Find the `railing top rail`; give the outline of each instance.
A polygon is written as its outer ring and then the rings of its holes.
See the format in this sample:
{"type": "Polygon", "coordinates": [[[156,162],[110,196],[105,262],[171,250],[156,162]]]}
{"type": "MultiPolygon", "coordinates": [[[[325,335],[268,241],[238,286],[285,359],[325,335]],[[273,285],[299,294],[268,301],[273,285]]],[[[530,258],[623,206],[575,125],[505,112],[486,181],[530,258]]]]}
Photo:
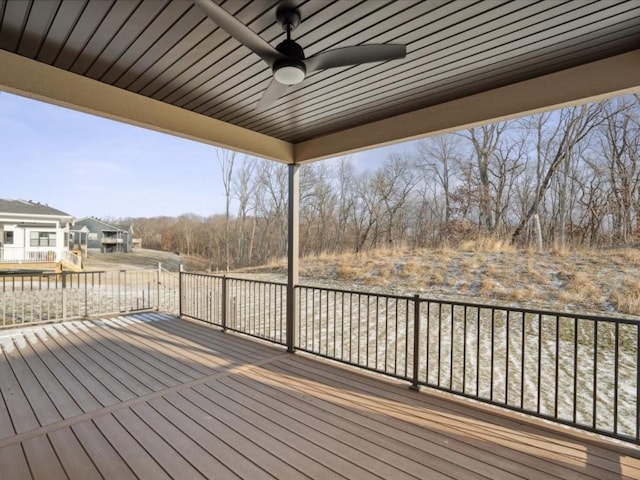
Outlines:
{"type": "Polygon", "coordinates": [[[313,289],[328,291],[339,293],[351,294],[356,295],[363,295],[387,298],[399,300],[414,300],[414,296],[407,295],[387,294],[378,292],[359,290],[347,289],[343,289],[332,287],[305,284],[301,284],[296,286],[296,288],[313,289]]]}
{"type": "MultiPolygon", "coordinates": [[[[620,315],[610,316],[599,314],[576,312],[562,312],[545,309],[538,309],[512,306],[503,304],[490,304],[478,302],[467,302],[463,301],[419,296],[419,302],[471,308],[487,309],[497,311],[505,311],[533,315],[548,316],[562,318],[577,319],[625,324],[640,324],[640,318],[620,315]]],[[[343,289],[334,287],[304,284],[295,285],[295,289],[313,289],[353,295],[363,295],[400,300],[414,301],[417,297],[413,295],[391,294],[371,291],[350,289],[343,289]]],[[[237,277],[220,274],[213,274],[201,272],[181,272],[188,275],[207,277],[225,278],[231,280],[286,286],[287,283],[237,277]]]]}
{"type": "Polygon", "coordinates": [[[564,312],[542,309],[534,309],[504,305],[478,303],[457,301],[442,299],[420,297],[421,303],[431,303],[471,308],[476,308],[519,313],[564,318],[611,322],[627,324],[636,324],[640,323],[640,318],[635,319],[630,317],[615,316],[609,316],[576,312],[564,312]]]}
{"type": "MultiPolygon", "coordinates": [[[[560,312],[551,310],[539,309],[535,309],[505,305],[493,304],[488,304],[476,302],[468,302],[446,299],[442,299],[418,296],[419,302],[461,307],[485,309],[518,313],[565,318],[580,319],[596,321],[613,322],[624,324],[636,324],[640,323],[640,318],[636,319],[629,317],[617,317],[577,312],[560,312]]],[[[296,288],[314,289],[354,295],[366,295],[401,300],[415,300],[416,296],[404,295],[387,294],[362,290],[344,289],[331,287],[308,285],[298,285],[296,288]]]]}
{"type": "Polygon", "coordinates": [[[203,272],[180,272],[183,274],[187,275],[203,277],[224,278],[228,280],[236,281],[240,281],[264,284],[268,284],[280,286],[286,286],[286,282],[280,282],[239,277],[231,276],[223,274],[215,274],[203,272]]]}

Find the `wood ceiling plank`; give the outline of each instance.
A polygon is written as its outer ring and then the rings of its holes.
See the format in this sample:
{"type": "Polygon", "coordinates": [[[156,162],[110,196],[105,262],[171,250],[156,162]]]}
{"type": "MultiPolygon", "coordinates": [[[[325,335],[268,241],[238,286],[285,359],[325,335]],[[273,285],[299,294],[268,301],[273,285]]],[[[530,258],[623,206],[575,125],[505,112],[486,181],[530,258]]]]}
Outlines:
{"type": "MultiPolygon", "coordinates": [[[[151,95],[155,98],[172,104],[189,94],[213,76],[224,70],[224,66],[232,62],[251,54],[233,40],[225,32],[216,26],[211,20],[205,19],[204,25],[210,24],[212,34],[205,38],[185,55],[175,59],[173,64],[164,75],[169,81],[163,84],[154,81],[140,92],[146,94],[155,88],[151,95]]],[[[247,8],[233,13],[244,22],[249,22],[253,14],[247,8]]],[[[253,61],[260,61],[257,57],[253,61]]]]}
{"type": "Polygon", "coordinates": [[[142,1],[132,10],[122,2],[118,2],[115,7],[98,28],[81,55],[72,66],[71,70],[93,79],[99,79],[122,54],[149,24],[164,8],[168,0],[154,2],[142,1]]]}
{"type": "MultiPolygon", "coordinates": [[[[438,34],[446,37],[449,28],[470,18],[475,18],[490,9],[496,3],[479,2],[475,4],[464,4],[464,8],[459,4],[452,4],[445,8],[434,11],[428,11],[427,16],[432,22],[429,26],[427,35],[421,30],[422,37],[419,44],[411,43],[407,44],[408,52],[407,59],[402,61],[375,65],[362,65],[324,71],[314,74],[309,78],[310,82],[304,84],[293,90],[291,95],[284,98],[280,104],[270,111],[277,118],[279,108],[297,109],[296,98],[306,111],[312,103],[306,101],[306,97],[322,82],[332,92],[343,85],[352,86],[359,80],[358,75],[372,84],[378,78],[386,77],[388,69],[396,68],[405,71],[422,62],[415,58],[414,50],[418,49],[420,45],[426,45],[438,41],[432,37],[438,34]],[[285,108],[284,102],[292,102],[285,108]],[[413,64],[409,64],[413,59],[413,64]]],[[[241,117],[228,115],[218,117],[225,120],[259,129],[251,115],[247,112],[241,117]],[[251,121],[243,121],[247,118],[251,121]]],[[[266,123],[270,123],[269,118],[265,118],[266,123]]],[[[427,19],[422,21],[429,23],[427,19]]],[[[399,32],[403,29],[399,26],[399,32]]]]}
{"type": "MultiPolygon", "coordinates": [[[[168,35],[161,33],[169,31],[174,24],[189,10],[193,10],[193,6],[189,3],[177,2],[169,2],[164,8],[160,9],[157,14],[137,35],[134,39],[125,39],[124,43],[129,43],[124,51],[117,57],[114,51],[112,59],[108,56],[112,53],[107,50],[103,53],[102,57],[107,56],[107,58],[101,58],[99,61],[106,64],[109,68],[103,73],[89,71],[87,75],[93,78],[97,78],[106,83],[112,84],[137,61],[142,57],[146,56],[148,52],[159,39],[165,39],[168,35]]],[[[132,36],[136,30],[136,26],[131,29],[132,36]]],[[[95,64],[92,69],[96,68],[95,64]]]]}
{"type": "Polygon", "coordinates": [[[21,36],[20,42],[16,53],[28,57],[33,58],[37,56],[39,51],[60,5],[60,1],[52,1],[44,3],[40,3],[34,8],[30,9],[24,32],[21,36]]]}
{"type": "Polygon", "coordinates": [[[31,2],[26,2],[7,1],[3,4],[2,33],[0,36],[0,49],[6,50],[12,52],[16,52],[21,38],[23,29],[31,7],[31,2]]]}
{"type": "MultiPolygon", "coordinates": [[[[402,75],[400,79],[389,76],[384,82],[373,76],[368,82],[351,89],[346,87],[340,88],[339,84],[334,85],[330,103],[326,103],[316,110],[306,109],[304,118],[317,117],[322,113],[322,117],[332,116],[347,111],[355,115],[357,102],[366,102],[362,97],[374,99],[369,108],[375,109],[376,98],[383,98],[385,91],[388,96],[394,95],[393,90],[411,89],[411,98],[420,99],[427,96],[417,88],[420,84],[426,89],[430,84],[445,80],[453,87],[458,87],[462,83],[455,77],[466,72],[471,73],[485,66],[490,66],[494,70],[499,70],[501,61],[518,62],[524,66],[545,47],[556,49],[558,45],[568,41],[583,32],[591,31],[595,25],[602,26],[602,30],[593,33],[590,38],[581,38],[579,42],[575,42],[574,51],[577,57],[579,51],[583,50],[590,39],[597,40],[607,33],[604,27],[621,28],[625,21],[636,22],[633,12],[626,11],[614,17],[595,20],[601,17],[594,13],[595,18],[590,20],[597,23],[593,26],[581,26],[572,30],[564,30],[560,24],[557,28],[534,35],[529,35],[521,39],[518,45],[514,42],[503,45],[500,49],[486,50],[481,55],[467,56],[465,49],[433,58],[420,69],[416,69],[411,76],[402,75]],[[552,38],[546,38],[545,33],[549,34],[552,38]]],[[[246,126],[274,136],[280,136],[278,129],[260,129],[253,125],[246,126]]],[[[281,129],[290,131],[290,127],[283,125],[281,129]]],[[[485,89],[497,86],[493,84],[484,88],[485,89]]],[[[535,72],[533,67],[531,77],[535,72]]],[[[476,86],[479,90],[483,86],[476,86]]],[[[539,70],[543,73],[550,72],[539,70]]]]}
{"type": "Polygon", "coordinates": [[[116,77],[108,74],[102,80],[122,88],[131,88],[132,92],[137,90],[131,86],[139,81],[148,82],[154,78],[160,70],[156,66],[164,58],[170,55],[171,50],[186,40],[193,30],[200,26],[201,12],[193,5],[160,36],[156,36],[155,40],[142,55],[134,59],[132,54],[122,58],[122,63],[129,65],[116,77]]]}
{"type": "MultiPolygon", "coordinates": [[[[88,8],[83,10],[81,15],[77,22],[73,25],[73,30],[66,40],[64,45],[60,52],[53,62],[55,66],[64,70],[69,70],[78,57],[80,56],[93,34],[113,8],[115,0],[106,0],[102,2],[88,4],[88,8]]],[[[132,3],[128,4],[132,7],[136,6],[132,3]]]]}
{"type": "Polygon", "coordinates": [[[60,52],[64,47],[76,23],[82,14],[87,4],[86,2],[62,2],[44,40],[43,44],[37,57],[37,60],[47,64],[53,64],[60,52]]]}
{"type": "Polygon", "coordinates": [[[631,52],[500,88],[367,124],[318,137],[296,144],[296,162],[300,163],[343,155],[355,151],[414,139],[529,114],[536,113],[573,104],[599,100],[606,97],[631,93],[640,89],[640,49],[631,52]]]}

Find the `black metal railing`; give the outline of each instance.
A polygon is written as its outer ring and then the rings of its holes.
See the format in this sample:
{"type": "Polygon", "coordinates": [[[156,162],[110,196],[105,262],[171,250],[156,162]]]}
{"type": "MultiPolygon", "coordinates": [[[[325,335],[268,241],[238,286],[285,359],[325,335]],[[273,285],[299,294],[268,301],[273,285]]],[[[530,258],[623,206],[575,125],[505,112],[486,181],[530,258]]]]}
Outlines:
{"type": "Polygon", "coordinates": [[[196,273],[181,272],[181,291],[180,314],[234,331],[280,344],[286,344],[286,285],[280,283],[259,281],[196,273]]]}
{"type": "Polygon", "coordinates": [[[58,274],[34,274],[0,275],[0,327],[9,327],[19,324],[26,324],[129,312],[152,309],[178,314],[178,274],[159,268],[152,270],[108,271],[94,272],[65,272],[58,274]]]}
{"type": "Polygon", "coordinates": [[[338,289],[301,286],[297,289],[298,297],[297,334],[295,348],[300,350],[403,379],[410,380],[412,376],[414,356],[414,347],[413,342],[414,330],[413,314],[414,300],[406,297],[351,291],[338,289]]]}
{"type": "MultiPolygon", "coordinates": [[[[640,320],[556,312],[427,299],[414,296],[390,295],[311,286],[297,286],[295,331],[293,348],[411,382],[412,387],[425,386],[631,442],[640,443],[640,320]]],[[[280,344],[286,343],[286,284],[182,272],[181,314],[280,344]]]]}

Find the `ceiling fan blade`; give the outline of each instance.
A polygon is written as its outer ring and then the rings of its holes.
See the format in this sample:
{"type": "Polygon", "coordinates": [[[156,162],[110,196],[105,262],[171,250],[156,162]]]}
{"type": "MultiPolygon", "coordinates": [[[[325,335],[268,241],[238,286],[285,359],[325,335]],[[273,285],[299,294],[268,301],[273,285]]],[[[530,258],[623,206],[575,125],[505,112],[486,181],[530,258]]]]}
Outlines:
{"type": "Polygon", "coordinates": [[[331,68],[356,65],[365,63],[378,62],[404,58],[406,55],[406,46],[398,44],[373,44],[371,45],[360,45],[356,46],[339,48],[321,52],[308,58],[304,62],[308,73],[309,72],[331,68]]]}
{"type": "Polygon", "coordinates": [[[241,22],[219,5],[212,0],[194,0],[194,3],[212,20],[222,29],[239,42],[251,50],[259,56],[271,67],[276,59],[283,56],[277,50],[252,30],[241,22]]]}
{"type": "Polygon", "coordinates": [[[273,78],[267,88],[264,92],[262,97],[256,106],[255,111],[259,112],[263,111],[267,109],[277,102],[278,99],[285,95],[288,89],[289,89],[289,85],[285,85],[280,83],[273,78]]]}

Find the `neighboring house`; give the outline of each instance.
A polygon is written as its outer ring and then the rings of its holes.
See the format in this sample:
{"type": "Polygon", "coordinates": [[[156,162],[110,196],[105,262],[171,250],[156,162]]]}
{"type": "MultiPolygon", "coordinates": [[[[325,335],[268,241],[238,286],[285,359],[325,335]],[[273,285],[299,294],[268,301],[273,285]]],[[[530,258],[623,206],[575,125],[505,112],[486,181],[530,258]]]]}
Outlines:
{"type": "Polygon", "coordinates": [[[80,237],[82,231],[86,232],[86,244],[89,250],[98,250],[104,253],[122,252],[127,253],[131,252],[132,248],[133,230],[132,226],[125,228],[116,227],[96,218],[90,217],[85,217],[75,221],[73,235],[74,241],[80,237]]]}
{"type": "Polygon", "coordinates": [[[69,237],[73,219],[71,215],[46,205],[29,201],[19,200],[0,199],[0,267],[13,268],[17,265],[30,264],[58,264],[64,261],[75,263],[77,259],[69,253],[69,237]]]}

